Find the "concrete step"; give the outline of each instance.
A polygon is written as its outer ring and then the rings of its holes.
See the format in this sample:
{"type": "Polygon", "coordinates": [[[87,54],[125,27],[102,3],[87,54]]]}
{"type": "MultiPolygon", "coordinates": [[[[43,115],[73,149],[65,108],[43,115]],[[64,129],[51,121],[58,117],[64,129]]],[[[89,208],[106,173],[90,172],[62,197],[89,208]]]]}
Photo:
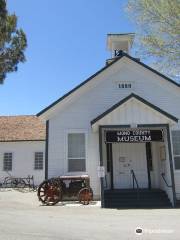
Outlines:
{"type": "Polygon", "coordinates": [[[177,200],[177,208],[180,208],[180,200],[177,200]]]}
{"type": "Polygon", "coordinates": [[[169,200],[167,195],[164,191],[157,189],[152,190],[142,189],[137,192],[136,190],[128,189],[124,189],[122,190],[106,190],[104,193],[104,204],[106,208],[159,208],[170,207],[172,206],[169,200]]]}

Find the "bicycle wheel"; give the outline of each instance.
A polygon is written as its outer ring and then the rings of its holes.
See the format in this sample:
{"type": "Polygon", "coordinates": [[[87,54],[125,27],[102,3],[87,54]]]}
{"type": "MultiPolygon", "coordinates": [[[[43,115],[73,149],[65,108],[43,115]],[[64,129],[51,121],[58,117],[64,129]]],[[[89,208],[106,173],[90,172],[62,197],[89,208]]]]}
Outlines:
{"type": "Polygon", "coordinates": [[[4,180],[3,185],[5,188],[11,188],[12,186],[12,179],[8,177],[7,176],[4,180]]]}
{"type": "Polygon", "coordinates": [[[14,183],[14,187],[17,188],[25,188],[26,184],[24,180],[22,179],[15,179],[14,183]]]}

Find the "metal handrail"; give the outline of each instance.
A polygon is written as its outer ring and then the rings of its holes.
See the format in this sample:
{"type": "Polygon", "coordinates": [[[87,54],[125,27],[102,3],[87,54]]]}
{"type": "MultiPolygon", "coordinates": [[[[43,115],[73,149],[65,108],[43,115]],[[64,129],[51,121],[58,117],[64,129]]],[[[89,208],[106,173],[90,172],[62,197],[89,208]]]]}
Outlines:
{"type": "Polygon", "coordinates": [[[108,186],[107,179],[107,175],[105,173],[104,179],[105,185],[104,183],[104,188],[107,188],[108,186]]]}
{"type": "Polygon", "coordinates": [[[135,174],[133,169],[131,169],[131,172],[133,180],[133,189],[136,187],[134,186],[136,182],[137,189],[139,189],[139,185],[135,174]]]}
{"type": "Polygon", "coordinates": [[[165,177],[165,173],[161,173],[161,176],[165,183],[167,187],[172,188],[172,185],[169,185],[166,180],[165,177]]]}
{"type": "Polygon", "coordinates": [[[133,169],[131,169],[131,172],[133,180],[133,189],[135,189],[135,182],[137,187],[136,189],[137,193],[137,205],[139,205],[140,198],[139,191],[139,185],[135,174],[133,169]]]}

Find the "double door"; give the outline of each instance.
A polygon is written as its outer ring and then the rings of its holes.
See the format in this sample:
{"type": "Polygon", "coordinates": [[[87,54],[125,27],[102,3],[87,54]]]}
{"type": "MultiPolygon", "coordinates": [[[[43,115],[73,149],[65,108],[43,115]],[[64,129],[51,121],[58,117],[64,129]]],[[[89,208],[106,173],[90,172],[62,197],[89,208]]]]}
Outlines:
{"type": "Polygon", "coordinates": [[[117,189],[125,189],[132,188],[133,184],[131,172],[131,170],[134,170],[138,183],[140,188],[148,188],[148,176],[147,165],[146,148],[145,143],[121,143],[119,144],[112,144],[113,164],[113,178],[114,188],[117,189]]]}

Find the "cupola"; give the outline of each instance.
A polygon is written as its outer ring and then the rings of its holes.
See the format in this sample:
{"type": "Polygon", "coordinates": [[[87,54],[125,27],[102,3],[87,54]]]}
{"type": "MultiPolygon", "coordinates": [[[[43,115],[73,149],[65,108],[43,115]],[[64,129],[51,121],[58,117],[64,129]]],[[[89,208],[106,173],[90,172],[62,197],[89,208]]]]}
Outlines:
{"type": "Polygon", "coordinates": [[[127,53],[128,55],[130,52],[130,51],[134,38],[135,34],[133,33],[126,33],[122,34],[108,34],[107,37],[107,47],[111,52],[111,58],[113,59],[119,56],[122,51],[127,53]]]}

